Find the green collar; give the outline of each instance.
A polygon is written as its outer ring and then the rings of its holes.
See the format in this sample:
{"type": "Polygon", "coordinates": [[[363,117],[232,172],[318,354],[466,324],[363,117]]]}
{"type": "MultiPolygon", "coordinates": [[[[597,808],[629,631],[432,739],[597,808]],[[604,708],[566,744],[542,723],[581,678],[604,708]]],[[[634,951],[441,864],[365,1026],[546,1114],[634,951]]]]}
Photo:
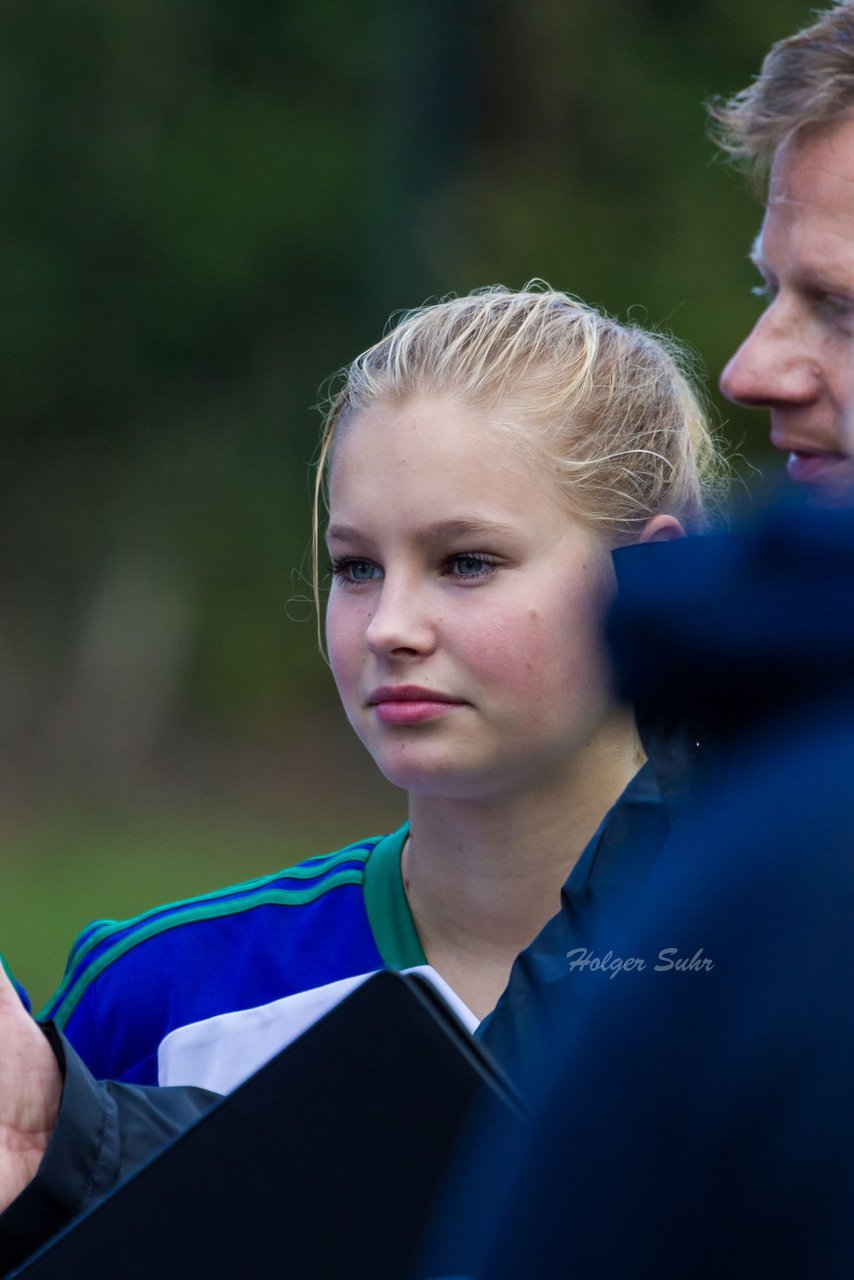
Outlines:
{"type": "Polygon", "coordinates": [[[405,893],[401,869],[401,856],[404,843],[409,833],[409,824],[405,823],[398,831],[383,837],[374,848],[367,859],[364,876],[364,899],[369,922],[376,944],[384,963],[388,968],[399,970],[428,964],[416,929],[405,893]]]}

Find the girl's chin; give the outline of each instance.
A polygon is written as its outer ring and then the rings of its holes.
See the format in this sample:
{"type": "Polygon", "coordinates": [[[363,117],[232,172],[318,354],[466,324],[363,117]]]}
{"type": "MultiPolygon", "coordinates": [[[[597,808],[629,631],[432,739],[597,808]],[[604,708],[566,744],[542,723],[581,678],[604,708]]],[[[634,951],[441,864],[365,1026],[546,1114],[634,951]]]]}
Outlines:
{"type": "Polygon", "coordinates": [[[413,794],[439,796],[456,794],[467,789],[467,781],[459,776],[456,771],[406,767],[380,766],[381,771],[390,784],[413,794]]]}
{"type": "Polygon", "coordinates": [[[375,758],[376,764],[387,780],[393,785],[413,795],[438,799],[475,801],[493,798],[508,791],[506,773],[499,779],[485,769],[442,762],[389,761],[375,758]]]}

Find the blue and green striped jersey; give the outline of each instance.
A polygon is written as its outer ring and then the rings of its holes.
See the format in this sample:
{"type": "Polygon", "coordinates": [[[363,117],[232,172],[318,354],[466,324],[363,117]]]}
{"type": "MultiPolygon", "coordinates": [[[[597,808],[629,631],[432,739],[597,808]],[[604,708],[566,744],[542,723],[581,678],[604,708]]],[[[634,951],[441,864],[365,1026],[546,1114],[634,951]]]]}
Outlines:
{"type": "Polygon", "coordinates": [[[60,1025],[95,1077],[156,1085],[158,1045],[174,1029],[227,1012],[246,1009],[383,967],[401,969],[427,963],[406,901],[399,861],[408,829],[406,825],[390,835],[360,841],[334,853],[314,857],[278,873],[147,912],[128,921],[96,921],[83,931],[72,949],[62,984],[38,1016],[60,1025]]]}

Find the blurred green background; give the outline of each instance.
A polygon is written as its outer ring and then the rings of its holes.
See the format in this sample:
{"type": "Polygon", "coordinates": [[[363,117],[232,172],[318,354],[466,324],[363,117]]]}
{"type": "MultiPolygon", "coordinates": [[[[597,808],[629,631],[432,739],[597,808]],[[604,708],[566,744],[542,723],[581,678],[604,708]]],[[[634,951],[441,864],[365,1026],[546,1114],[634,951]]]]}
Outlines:
{"type": "MultiPolygon", "coordinates": [[[[380,334],[390,311],[492,282],[518,286],[535,275],[616,312],[668,328],[700,350],[712,381],[757,312],[746,253],[761,215],[743,180],[718,161],[706,137],[702,99],[747,84],[770,43],[805,22],[810,6],[800,0],[541,0],[424,0],[407,6],[338,0],[5,0],[0,21],[0,227],[3,269],[0,346],[3,427],[0,802],[3,853],[0,946],[39,1002],[58,980],[71,937],[91,918],[117,916],[263,872],[400,822],[403,800],[374,773],[336,708],[330,677],[317,654],[305,574],[311,461],[322,381],[380,334]]],[[[764,420],[719,406],[729,440],[760,467],[766,458],[764,420]]]]}

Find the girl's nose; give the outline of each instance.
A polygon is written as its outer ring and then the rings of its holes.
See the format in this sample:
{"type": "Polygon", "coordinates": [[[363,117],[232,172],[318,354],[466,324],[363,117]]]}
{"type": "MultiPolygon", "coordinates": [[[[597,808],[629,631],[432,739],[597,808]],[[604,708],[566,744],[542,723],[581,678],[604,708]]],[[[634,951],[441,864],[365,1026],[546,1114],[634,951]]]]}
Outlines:
{"type": "Polygon", "coordinates": [[[402,581],[396,584],[386,575],[376,600],[376,604],[366,628],[366,643],[371,651],[380,656],[418,655],[431,651],[435,644],[435,630],[422,593],[410,582],[402,581]]]}

